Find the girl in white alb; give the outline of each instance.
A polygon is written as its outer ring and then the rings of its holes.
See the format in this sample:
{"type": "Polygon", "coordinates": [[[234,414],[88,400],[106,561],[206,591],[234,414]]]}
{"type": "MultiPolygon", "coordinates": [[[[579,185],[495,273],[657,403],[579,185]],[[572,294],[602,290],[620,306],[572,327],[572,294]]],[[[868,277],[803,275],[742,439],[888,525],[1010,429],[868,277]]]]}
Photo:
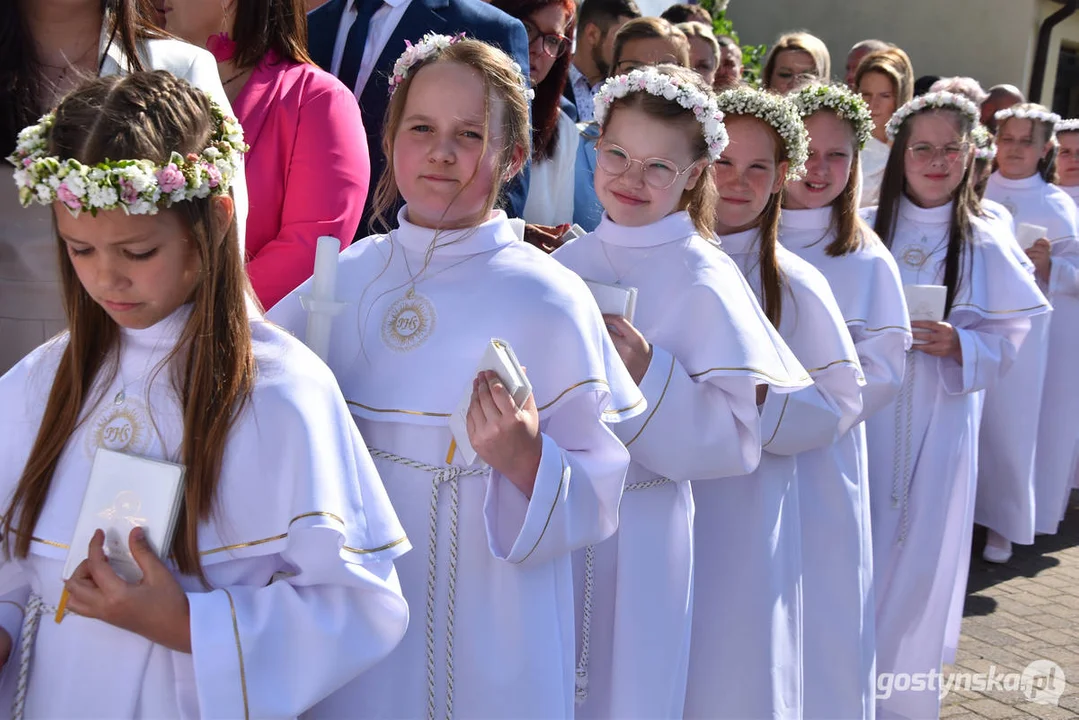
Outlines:
{"type": "MultiPolygon", "coordinates": [[[[962,96],[945,92],[925,94],[900,108],[888,127],[898,151],[886,169],[880,207],[868,218],[897,261],[904,284],[945,286],[944,321],[912,320],[915,344],[907,359],[904,383],[897,399],[867,420],[875,584],[878,677],[896,678],[895,673],[940,673],[949,611],[956,585],[966,586],[966,571],[961,559],[969,550],[969,504],[973,502],[976,430],[975,393],[995,383],[1012,362],[1030,326],[1030,317],[1049,310],[1030,276],[992,234],[993,227],[977,215],[971,169],[974,153],[969,136],[979,117],[977,106],[962,96]]],[[[940,708],[939,686],[917,689],[878,684],[878,718],[935,718],[940,708]]],[[[940,309],[920,299],[909,308],[912,317],[935,317],[940,309]]]]}
{"type": "MultiPolygon", "coordinates": [[[[503,212],[491,210],[498,192],[529,155],[527,83],[508,55],[479,41],[430,35],[401,56],[386,129],[392,162],[381,182],[384,208],[401,195],[406,202],[391,233],[357,242],[340,256],[338,288],[343,309],[334,320],[330,362],[408,533],[426,541],[398,565],[404,594],[415,609],[409,633],[389,659],[312,710],[315,718],[459,717],[568,718],[574,716],[574,629],[572,551],[599,542],[614,532],[629,455],[608,425],[644,412],[645,402],[620,360],[585,284],[539,249],[521,242],[503,212]],[[494,338],[508,344],[526,370],[533,392],[518,408],[498,373],[476,370],[494,338]],[[463,401],[468,436],[451,434],[452,416],[463,401]],[[469,443],[479,457],[464,454],[469,443]]],[[[313,286],[310,280],[272,310],[269,317],[295,331],[306,324],[301,298],[313,286]]]]}
{"type": "Polygon", "coordinates": [[[763,451],[757,469],[738,478],[694,483],[696,548],[693,624],[685,716],[693,718],[802,717],[802,560],[799,492],[794,454],[832,443],[861,412],[862,371],[851,338],[825,278],[814,268],[777,244],[780,198],[786,180],[801,175],[808,152],[808,137],[796,107],[785,98],[750,89],[724,91],[718,98],[731,141],[715,166],[719,197],[714,224],[724,248],[746,278],[774,326],[813,379],[814,385],[786,395],[762,387],[758,393],[763,451]]]}
{"type": "MultiPolygon", "coordinates": [[[[1065,192],[1049,183],[1048,171],[1053,145],[1055,126],[1060,118],[1038,105],[1023,104],[998,112],[998,170],[990,179],[985,196],[1001,203],[1011,211],[1018,227],[1025,223],[1046,228],[1045,236],[1026,252],[1036,266],[1035,276],[1054,308],[1048,329],[1048,347],[1034,467],[1034,531],[1053,535],[1065,512],[1072,483],[1079,429],[1074,423],[1060,422],[1079,408],[1079,383],[1075,378],[1074,368],[1079,359],[1079,338],[1074,330],[1079,319],[1079,217],[1075,204],[1065,192]]],[[[1010,551],[1010,538],[990,533],[989,542],[1005,560],[1010,551]]]]}
{"type": "Polygon", "coordinates": [[[716,191],[709,167],[726,145],[726,135],[712,90],[691,70],[660,64],[609,79],[595,98],[602,133],[597,146],[596,192],[607,211],[597,230],[558,249],[553,256],[586,280],[637,289],[636,315],[629,319],[616,312],[605,317],[617,349],[648,402],[647,413],[613,427],[632,455],[616,535],[583,553],[584,578],[579,589],[582,636],[578,673],[579,705],[576,718],[676,718],[682,715],[689,653],[694,547],[691,481],[745,475],[759,462],[761,441],[755,387],[768,384],[782,393],[805,385],[804,372],[768,322],[737,267],[714,243],[711,227],[716,191]]]}
{"type": "Polygon", "coordinates": [[[869,138],[874,124],[864,100],[841,86],[809,86],[792,97],[811,135],[806,177],[787,184],[778,237],[784,246],[823,272],[836,298],[859,357],[867,384],[862,389],[862,411],[839,426],[835,442],[796,455],[802,528],[804,629],[803,650],[805,718],[873,718],[875,711],[875,665],[874,602],[867,455],[864,420],[895,399],[903,378],[906,354],[911,341],[906,303],[894,258],[858,214],[859,149],[869,138]]]}
{"type": "Polygon", "coordinates": [[[70,330],[37,349],[0,379],[0,480],[7,554],[0,561],[0,700],[13,718],[296,717],[389,653],[405,633],[408,615],[392,561],[410,548],[332,375],[315,355],[255,311],[238,244],[230,187],[244,149],[240,127],[199,91],[164,71],[96,79],[66,98],[56,111],[22,134],[14,160],[21,201],[53,206],[70,330]],[[145,511],[146,478],[134,477],[102,512],[89,505],[101,490],[89,480],[104,450],[185,465],[176,534],[165,557],[159,559],[147,538],[168,522],[145,511]],[[142,573],[138,584],[125,581],[106,557],[105,533],[97,528],[87,548],[73,545],[76,522],[85,516],[107,524],[113,534],[121,518],[133,529],[110,536],[107,554],[117,562],[126,544],[142,573]],[[62,577],[69,552],[83,559],[68,578],[62,577]]]}

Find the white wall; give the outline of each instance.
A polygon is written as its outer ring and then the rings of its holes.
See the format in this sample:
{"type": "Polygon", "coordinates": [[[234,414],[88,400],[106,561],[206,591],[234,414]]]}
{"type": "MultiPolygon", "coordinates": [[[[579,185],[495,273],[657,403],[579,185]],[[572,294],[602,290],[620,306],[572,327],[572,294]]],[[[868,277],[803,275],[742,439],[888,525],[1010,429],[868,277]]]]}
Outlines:
{"type": "MultiPolygon", "coordinates": [[[[805,29],[821,38],[831,50],[834,77],[841,80],[844,74],[846,54],[852,45],[863,39],[876,38],[897,44],[911,56],[916,78],[925,75],[964,75],[976,78],[986,87],[1002,83],[1015,84],[1025,92],[1028,85],[1041,6],[1055,6],[1050,0],[731,0],[727,13],[744,43],[771,45],[778,35],[788,30],[805,29]]],[[[1055,51],[1051,51],[1053,74],[1049,76],[1048,91],[1055,73],[1055,51]]]]}

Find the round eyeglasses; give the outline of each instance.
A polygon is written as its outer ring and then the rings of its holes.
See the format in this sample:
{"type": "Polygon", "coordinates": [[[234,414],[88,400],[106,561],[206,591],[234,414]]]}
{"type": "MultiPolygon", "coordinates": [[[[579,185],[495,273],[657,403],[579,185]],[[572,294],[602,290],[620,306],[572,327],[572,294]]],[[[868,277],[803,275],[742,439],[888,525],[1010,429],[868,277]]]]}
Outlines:
{"type": "Polygon", "coordinates": [[[649,158],[642,160],[633,159],[624,148],[612,143],[600,143],[596,149],[598,167],[610,175],[617,176],[625,174],[634,163],[640,164],[644,181],[647,185],[660,190],[666,189],[673,185],[679,176],[693,168],[697,163],[692,163],[684,168],[680,168],[671,160],[660,158],[649,158]]]}
{"type": "Polygon", "coordinates": [[[922,142],[908,146],[908,151],[913,162],[920,166],[929,165],[939,156],[950,166],[960,159],[965,157],[970,147],[970,143],[950,143],[941,147],[935,146],[929,143],[922,142]]]}
{"type": "Polygon", "coordinates": [[[529,46],[538,41],[542,40],[542,48],[547,55],[553,58],[557,58],[564,54],[569,48],[570,44],[569,37],[556,33],[544,33],[531,22],[524,20],[523,22],[526,30],[529,46]]]}

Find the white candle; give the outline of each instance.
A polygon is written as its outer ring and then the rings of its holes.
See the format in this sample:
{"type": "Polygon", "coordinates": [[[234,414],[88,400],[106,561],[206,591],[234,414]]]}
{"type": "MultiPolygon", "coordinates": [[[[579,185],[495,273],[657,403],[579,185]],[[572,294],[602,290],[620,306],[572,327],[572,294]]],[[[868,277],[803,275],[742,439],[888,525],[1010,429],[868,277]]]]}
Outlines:
{"type": "Polygon", "coordinates": [[[309,315],[306,336],[306,345],[325,361],[328,359],[330,337],[333,319],[337,309],[335,299],[338,258],[340,250],[340,241],[336,238],[328,236],[318,237],[316,250],[312,292],[307,298],[307,307],[309,315]]]}

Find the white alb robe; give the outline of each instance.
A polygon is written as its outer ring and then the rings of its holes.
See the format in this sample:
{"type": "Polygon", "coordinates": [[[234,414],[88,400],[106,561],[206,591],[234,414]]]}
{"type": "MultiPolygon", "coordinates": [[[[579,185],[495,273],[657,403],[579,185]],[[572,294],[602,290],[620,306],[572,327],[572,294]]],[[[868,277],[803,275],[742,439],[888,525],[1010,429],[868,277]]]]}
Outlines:
{"type": "Polygon", "coordinates": [[[1046,227],[1048,239],[1052,242],[1052,265],[1049,284],[1043,287],[1053,306],[1053,313],[1048,325],[1048,350],[1039,422],[1035,466],[1035,532],[1054,534],[1065,512],[1075,470],[1076,446],[1079,441],[1079,425],[1062,420],[1074,416],[1079,407],[1079,382],[1074,374],[1079,358],[1079,292],[1079,222],[1075,204],[1064,191],[1046,182],[1037,174],[1021,180],[1009,180],[998,173],[991,176],[986,195],[1002,204],[1011,211],[1016,223],[1028,223],[1046,227]]]}
{"type": "Polygon", "coordinates": [[[576,124],[564,111],[559,110],[557,125],[557,140],[554,155],[544,161],[532,163],[527,196],[521,217],[528,223],[551,226],[573,222],[575,175],[575,165],[580,137],[576,124]]]}
{"type": "MultiPolygon", "coordinates": [[[[694,528],[695,546],[703,550],[695,561],[694,615],[685,718],[801,718],[803,701],[802,678],[802,558],[799,491],[794,455],[833,442],[861,411],[861,386],[864,382],[854,346],[826,280],[816,269],[781,246],[776,250],[787,282],[779,333],[812,377],[814,384],[787,395],[769,391],[761,410],[762,456],[756,471],[740,477],[692,484],[697,511],[694,528]]],[[[752,230],[723,237],[721,245],[736,263],[759,298],[761,283],[757,261],[758,231],[752,230]]]]}
{"type": "MultiPolygon", "coordinates": [[[[410,547],[333,377],[312,352],[253,313],[251,322],[256,369],[256,385],[230,432],[224,455],[213,515],[199,528],[199,547],[210,590],[193,577],[178,576],[189,600],[192,654],[179,653],[107,623],[70,614],[58,625],[52,617],[62,592],[62,571],[97,447],[181,463],[182,411],[168,368],[155,373],[174,346],[191,309],[185,308],[146,330],[123,330],[119,370],[107,384],[109,365],[102,371],[85,418],[63,450],[28,556],[0,563],[0,625],[17,640],[28,598],[35,595],[49,606],[38,619],[25,707],[25,718],[230,718],[295,717],[386,656],[404,635],[409,615],[392,562],[410,547]]],[[[66,333],[30,354],[0,380],[0,497],[7,506],[28,457],[67,338],[66,333]]],[[[0,708],[11,709],[22,649],[17,643],[0,682],[0,708]]]]}
{"type": "Polygon", "coordinates": [[[862,389],[862,409],[853,426],[830,445],[796,455],[802,530],[804,631],[803,648],[804,717],[825,720],[837,718],[873,718],[875,711],[875,650],[873,578],[867,455],[864,420],[894,400],[902,383],[911,336],[906,303],[896,263],[889,251],[869,228],[864,228],[861,248],[842,256],[830,256],[825,250],[836,238],[831,206],[810,210],[782,210],[780,233],[781,244],[817,268],[829,282],[854,343],[867,384],[862,389]]]}
{"type": "Polygon", "coordinates": [[[860,207],[865,208],[876,206],[879,201],[879,195],[884,173],[891,150],[891,146],[874,138],[870,138],[860,156],[860,169],[862,174],[860,207]]]}
{"type": "MultiPolygon", "coordinates": [[[[961,567],[961,558],[969,555],[969,507],[973,503],[976,430],[975,393],[993,385],[1012,363],[1030,325],[1030,317],[1049,310],[1031,277],[999,243],[985,236],[990,231],[985,220],[973,218],[974,235],[967,248],[962,280],[947,321],[956,328],[964,362],[938,358],[912,349],[907,359],[905,380],[897,400],[867,420],[876,603],[877,673],[927,673],[941,669],[949,610],[957,586],[966,586],[967,567],[961,567]]],[[[904,284],[942,284],[952,205],[925,210],[903,197],[891,247],[904,284]]],[[[905,690],[878,701],[878,718],[935,718],[939,712],[939,693],[905,690]]]]}
{"type": "Polygon", "coordinates": [[[687,213],[679,212],[644,227],[624,227],[605,216],[594,233],[566,244],[553,256],[584,279],[638,288],[635,325],[653,346],[653,358],[640,386],[649,406],[647,413],[613,427],[632,455],[616,534],[579,558],[586,580],[578,589],[578,624],[589,628],[581,646],[588,651],[579,666],[588,697],[577,707],[576,718],[680,718],[685,697],[693,603],[693,499],[689,482],[744,475],[756,469],[762,451],[755,387],[774,382],[779,394],[805,386],[805,372],[769,322],[736,265],[715,243],[700,237],[687,213]]]}
{"type": "MultiPolygon", "coordinates": [[[[1050,313],[1031,317],[1031,327],[1011,367],[992,388],[984,391],[979,435],[976,498],[973,522],[989,528],[1016,544],[1032,544],[1034,539],[1035,509],[1035,457],[1039,416],[1042,400],[1048,351],[1050,313]]],[[[994,230],[990,237],[999,242],[1029,273],[1034,274],[1033,264],[1019,245],[1015,235],[1016,222],[1008,208],[994,200],[984,199],[982,205],[994,230]]],[[[958,640],[958,628],[966,593],[963,587],[954,600],[949,626],[948,660],[958,640]]]]}
{"type": "Polygon", "coordinates": [[[1058,185],[1057,187],[1064,192],[1070,196],[1077,205],[1079,205],[1079,185],[1071,186],[1066,186],[1058,185]]]}
{"type": "MultiPolygon", "coordinates": [[[[329,360],[374,457],[407,533],[424,541],[397,565],[404,594],[417,612],[405,638],[388,659],[311,711],[312,718],[414,718],[428,715],[461,717],[568,718],[573,717],[575,648],[572,551],[603,540],[614,532],[629,454],[603,420],[616,422],[644,411],[645,401],[619,358],[592,297],[582,280],[538,249],[521,242],[503,212],[469,230],[436,232],[407,223],[406,206],[393,233],[361,240],[340,255],[337,288],[344,309],[334,320],[329,360]],[[492,337],[507,341],[527,370],[540,416],[542,456],[531,498],[480,461],[466,467],[459,453],[447,460],[451,439],[447,418],[470,393],[478,363],[492,337]]],[[[276,305],[269,316],[295,332],[306,326],[299,297],[310,290],[310,280],[276,305]]]]}

